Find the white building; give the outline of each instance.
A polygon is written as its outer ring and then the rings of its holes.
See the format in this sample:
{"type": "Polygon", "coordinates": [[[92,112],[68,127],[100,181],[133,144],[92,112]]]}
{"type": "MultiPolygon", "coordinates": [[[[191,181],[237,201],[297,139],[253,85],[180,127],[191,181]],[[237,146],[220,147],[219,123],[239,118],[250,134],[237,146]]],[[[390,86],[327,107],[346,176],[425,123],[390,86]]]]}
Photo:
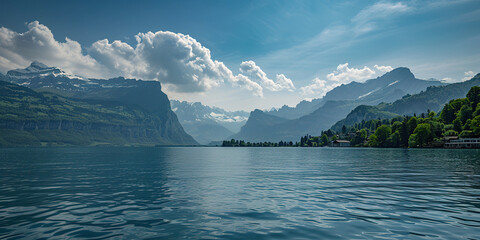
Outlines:
{"type": "Polygon", "coordinates": [[[451,140],[445,143],[444,147],[447,148],[480,148],[480,138],[459,138],[461,139],[451,140]]]}

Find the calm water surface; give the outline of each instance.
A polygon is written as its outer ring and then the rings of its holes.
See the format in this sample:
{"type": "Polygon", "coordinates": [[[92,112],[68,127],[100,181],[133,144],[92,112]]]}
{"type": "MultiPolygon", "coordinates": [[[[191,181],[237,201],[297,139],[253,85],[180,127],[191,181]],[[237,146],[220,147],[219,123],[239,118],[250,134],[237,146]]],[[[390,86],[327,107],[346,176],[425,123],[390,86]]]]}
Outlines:
{"type": "Polygon", "coordinates": [[[480,239],[480,150],[435,150],[320,148],[17,148],[13,149],[0,149],[0,239],[85,238],[98,239],[108,238],[131,239],[179,239],[183,238],[202,239],[408,239],[416,238],[435,239],[480,239]]]}

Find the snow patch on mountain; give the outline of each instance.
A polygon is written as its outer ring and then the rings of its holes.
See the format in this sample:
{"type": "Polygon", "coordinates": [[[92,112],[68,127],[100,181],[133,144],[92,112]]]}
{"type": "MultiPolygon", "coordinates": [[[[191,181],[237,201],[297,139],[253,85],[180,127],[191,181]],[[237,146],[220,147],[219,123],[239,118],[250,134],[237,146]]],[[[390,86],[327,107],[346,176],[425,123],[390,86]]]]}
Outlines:
{"type": "Polygon", "coordinates": [[[88,79],[65,72],[55,67],[50,67],[38,61],[33,61],[28,68],[11,70],[7,72],[7,76],[11,78],[21,79],[42,78],[49,76],[58,77],[65,77],[71,79],[77,79],[81,80],[88,81],[88,79]]]}

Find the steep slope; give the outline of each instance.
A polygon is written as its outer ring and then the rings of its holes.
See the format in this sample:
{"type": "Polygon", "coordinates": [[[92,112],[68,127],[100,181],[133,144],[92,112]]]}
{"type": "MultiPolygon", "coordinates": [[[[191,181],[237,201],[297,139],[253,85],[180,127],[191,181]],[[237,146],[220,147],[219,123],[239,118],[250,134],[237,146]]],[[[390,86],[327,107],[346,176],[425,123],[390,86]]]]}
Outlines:
{"type": "Polygon", "coordinates": [[[48,93],[39,93],[28,88],[0,80],[0,130],[1,134],[0,145],[37,145],[41,143],[59,145],[83,145],[102,144],[125,145],[161,145],[184,144],[197,144],[194,140],[181,129],[175,129],[172,116],[158,115],[154,113],[123,105],[108,103],[104,104],[68,98],[59,95],[48,93]]]}
{"type": "Polygon", "coordinates": [[[348,114],[346,118],[339,121],[332,126],[331,129],[336,131],[340,131],[344,125],[346,126],[350,126],[358,122],[366,121],[374,119],[391,119],[400,115],[393,113],[379,110],[376,106],[370,106],[362,105],[357,107],[348,114]]]}
{"type": "MultiPolygon", "coordinates": [[[[70,99],[76,99],[82,102],[95,105],[100,104],[106,106],[121,106],[150,115],[155,115],[158,119],[155,123],[156,129],[166,144],[196,144],[196,141],[184,131],[175,114],[170,107],[170,103],[167,96],[163,93],[159,82],[153,81],[144,81],[132,79],[126,79],[121,77],[107,80],[99,79],[85,79],[69,75],[58,69],[49,67],[37,62],[35,62],[25,69],[20,69],[9,71],[6,76],[1,77],[5,80],[48,94],[59,94],[70,99]]],[[[79,110],[74,107],[73,112],[79,110]]]]}
{"type": "Polygon", "coordinates": [[[471,87],[480,85],[480,74],[478,74],[469,80],[464,82],[456,83],[443,86],[430,87],[418,94],[408,95],[390,104],[381,104],[377,107],[384,111],[392,112],[401,115],[413,115],[414,113],[418,114],[427,112],[427,110],[436,111],[436,112],[440,111],[445,104],[452,99],[460,98],[464,97],[471,87]]]}
{"type": "Polygon", "coordinates": [[[240,139],[247,141],[253,141],[251,142],[262,141],[268,141],[268,139],[272,139],[271,136],[275,134],[275,131],[279,128],[276,126],[289,121],[286,119],[280,118],[263,112],[263,111],[257,109],[251,112],[248,120],[245,125],[241,128],[240,132],[232,136],[231,138],[240,139]]]}

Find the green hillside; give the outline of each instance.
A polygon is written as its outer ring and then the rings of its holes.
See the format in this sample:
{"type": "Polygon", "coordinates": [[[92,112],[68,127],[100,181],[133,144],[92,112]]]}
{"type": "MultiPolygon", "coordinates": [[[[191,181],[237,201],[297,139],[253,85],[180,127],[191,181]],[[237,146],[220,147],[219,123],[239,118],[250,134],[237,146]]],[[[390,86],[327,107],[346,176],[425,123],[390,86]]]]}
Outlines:
{"type": "Polygon", "coordinates": [[[50,145],[98,145],[102,144],[117,145],[159,145],[182,144],[197,144],[194,140],[186,134],[180,139],[172,139],[170,133],[176,129],[169,129],[172,119],[176,120],[176,116],[171,111],[159,114],[129,105],[105,101],[69,98],[49,92],[40,93],[28,88],[14,84],[0,81],[0,146],[9,146],[50,145]]]}
{"type": "Polygon", "coordinates": [[[349,113],[345,119],[339,121],[331,127],[332,130],[339,131],[342,129],[342,126],[349,126],[354,124],[354,123],[371,120],[374,119],[388,119],[393,118],[399,116],[397,114],[389,112],[379,110],[376,106],[371,106],[361,105],[356,108],[349,113]]]}

